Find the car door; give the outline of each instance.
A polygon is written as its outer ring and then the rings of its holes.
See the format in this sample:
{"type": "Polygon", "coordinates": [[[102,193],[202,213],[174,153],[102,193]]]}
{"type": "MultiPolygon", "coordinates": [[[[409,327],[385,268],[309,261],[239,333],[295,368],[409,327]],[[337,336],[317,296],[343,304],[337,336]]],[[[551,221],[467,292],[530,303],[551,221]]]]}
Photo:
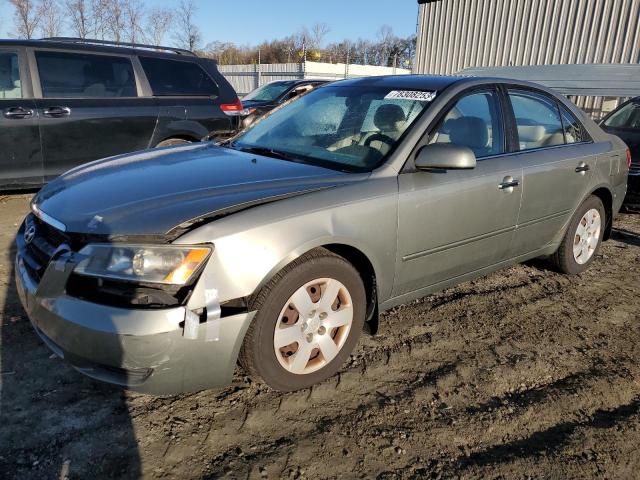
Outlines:
{"type": "Polygon", "coordinates": [[[97,159],[148,148],[157,120],[158,108],[153,98],[141,98],[139,86],[130,56],[121,55],[37,49],[33,54],[38,73],[36,105],[39,117],[44,161],[44,178],[48,180],[78,165],[97,159]]]}
{"type": "Polygon", "coordinates": [[[399,175],[399,223],[397,268],[394,295],[398,296],[442,283],[495,264],[505,259],[510,247],[519,210],[521,195],[520,181],[522,170],[506,152],[504,120],[499,93],[492,88],[465,93],[426,136],[426,143],[453,143],[471,148],[477,157],[476,169],[439,172],[408,171],[399,175]]]}
{"type": "Polygon", "coordinates": [[[41,185],[43,181],[43,168],[39,129],[35,103],[32,97],[31,82],[24,49],[1,47],[0,52],[0,188],[7,189],[20,187],[41,185]]]}
{"type": "Polygon", "coordinates": [[[515,157],[523,169],[523,198],[512,253],[515,256],[531,253],[550,243],[569,219],[586,194],[597,159],[593,146],[584,128],[574,116],[554,98],[544,92],[520,88],[509,88],[508,94],[514,117],[519,150],[515,157]]]}

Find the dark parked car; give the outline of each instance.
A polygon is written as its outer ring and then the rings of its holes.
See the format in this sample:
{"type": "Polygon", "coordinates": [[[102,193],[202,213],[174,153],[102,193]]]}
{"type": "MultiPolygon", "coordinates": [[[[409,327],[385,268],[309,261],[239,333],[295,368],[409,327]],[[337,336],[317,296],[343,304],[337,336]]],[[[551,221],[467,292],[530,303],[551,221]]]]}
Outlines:
{"type": "Polygon", "coordinates": [[[94,160],[137,150],[199,140],[206,136],[225,137],[236,131],[242,106],[233,88],[218,71],[215,61],[198,57],[189,51],[136,44],[113,44],[101,41],[61,38],[40,40],[0,40],[0,189],[9,189],[37,187],[75,166],[94,160]]]}
{"type": "Polygon", "coordinates": [[[329,80],[308,80],[274,81],[261,86],[243,97],[242,102],[245,109],[245,115],[242,122],[242,127],[247,127],[253,123],[256,119],[285,102],[301,95],[329,82],[329,80]]]}
{"type": "Polygon", "coordinates": [[[603,119],[600,126],[609,133],[619,136],[629,146],[630,154],[630,164],[628,182],[628,189],[625,201],[625,206],[635,210],[640,208],[640,97],[636,97],[621,105],[603,119]]]}

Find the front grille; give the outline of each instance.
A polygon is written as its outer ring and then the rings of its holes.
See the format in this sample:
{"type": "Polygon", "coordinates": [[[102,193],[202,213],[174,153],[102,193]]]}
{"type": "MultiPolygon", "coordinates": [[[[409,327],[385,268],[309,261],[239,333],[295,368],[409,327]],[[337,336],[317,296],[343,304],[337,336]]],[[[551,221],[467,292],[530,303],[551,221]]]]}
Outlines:
{"type": "Polygon", "coordinates": [[[36,217],[31,213],[25,221],[24,231],[27,231],[31,227],[35,228],[35,234],[30,242],[27,243],[23,237],[18,240],[23,246],[22,257],[25,266],[33,279],[39,282],[43,275],[52,257],[61,244],[69,243],[69,239],[65,233],[47,224],[36,217]]]}
{"type": "Polygon", "coordinates": [[[632,163],[629,170],[629,174],[632,175],[640,175],[640,163],[632,163]]]}

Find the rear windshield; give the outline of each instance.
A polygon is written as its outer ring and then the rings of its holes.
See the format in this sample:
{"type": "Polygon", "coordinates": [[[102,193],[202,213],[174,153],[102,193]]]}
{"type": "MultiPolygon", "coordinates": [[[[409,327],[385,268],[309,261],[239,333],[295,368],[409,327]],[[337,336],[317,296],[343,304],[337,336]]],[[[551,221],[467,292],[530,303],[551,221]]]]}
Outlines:
{"type": "Polygon", "coordinates": [[[266,102],[275,100],[279,97],[293,85],[293,82],[273,82],[262,86],[254,90],[242,98],[243,100],[264,101],[266,102]]]}
{"type": "Polygon", "coordinates": [[[640,100],[638,101],[633,101],[624,106],[612,114],[609,118],[605,120],[604,125],[608,127],[632,129],[640,128],[640,100]]]}
{"type": "Polygon", "coordinates": [[[140,61],[151,86],[154,95],[159,96],[196,96],[219,97],[219,89],[208,74],[197,63],[147,57],[140,57],[140,61]]]}

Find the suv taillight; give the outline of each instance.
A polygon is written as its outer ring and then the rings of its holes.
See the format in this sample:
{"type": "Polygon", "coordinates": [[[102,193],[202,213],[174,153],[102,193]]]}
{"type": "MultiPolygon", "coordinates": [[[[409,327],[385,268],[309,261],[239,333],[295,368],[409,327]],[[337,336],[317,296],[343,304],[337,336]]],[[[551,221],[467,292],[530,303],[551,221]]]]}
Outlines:
{"type": "Polygon", "coordinates": [[[221,110],[228,116],[236,116],[243,115],[245,111],[241,101],[238,97],[235,103],[223,104],[220,105],[221,110]]]}
{"type": "Polygon", "coordinates": [[[630,169],[632,162],[632,158],[630,149],[627,149],[626,153],[627,155],[627,163],[628,169],[630,169]]]}

